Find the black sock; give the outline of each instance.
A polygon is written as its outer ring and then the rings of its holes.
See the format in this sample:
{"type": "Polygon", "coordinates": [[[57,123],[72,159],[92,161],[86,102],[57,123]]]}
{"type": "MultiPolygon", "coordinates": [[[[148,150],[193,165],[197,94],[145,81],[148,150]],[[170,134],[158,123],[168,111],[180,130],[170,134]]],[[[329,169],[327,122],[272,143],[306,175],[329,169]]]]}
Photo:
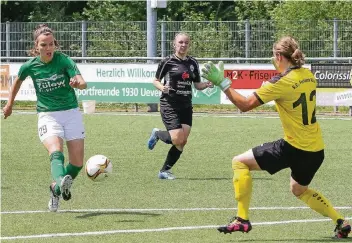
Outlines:
{"type": "Polygon", "coordinates": [[[175,146],[172,146],[169,151],[164,164],[161,170],[162,171],[168,170],[171,169],[178,160],[179,159],[182,152],[183,151],[178,150],[175,146]]]}
{"type": "Polygon", "coordinates": [[[172,142],[170,134],[168,131],[157,131],[156,134],[157,137],[162,141],[167,144],[172,144],[172,142]]]}

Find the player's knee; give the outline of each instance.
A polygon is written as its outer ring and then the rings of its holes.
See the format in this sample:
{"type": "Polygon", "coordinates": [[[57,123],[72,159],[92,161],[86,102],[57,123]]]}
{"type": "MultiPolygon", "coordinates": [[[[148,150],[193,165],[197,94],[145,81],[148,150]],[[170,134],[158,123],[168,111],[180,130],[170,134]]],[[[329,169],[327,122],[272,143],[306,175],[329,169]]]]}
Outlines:
{"type": "Polygon", "coordinates": [[[173,145],[177,146],[182,147],[184,143],[184,137],[183,133],[179,133],[175,136],[172,136],[172,141],[173,145]]]}
{"type": "Polygon", "coordinates": [[[173,137],[172,140],[172,144],[176,146],[180,146],[181,147],[183,143],[183,141],[182,137],[176,136],[178,137],[173,137]]]}
{"type": "Polygon", "coordinates": [[[234,157],[232,161],[232,169],[234,170],[249,169],[249,167],[244,163],[239,161],[237,157],[234,157]]]}
{"type": "Polygon", "coordinates": [[[236,191],[236,188],[239,184],[241,179],[242,183],[241,181],[242,184],[247,182],[251,179],[249,169],[247,165],[237,160],[233,160],[232,163],[232,167],[234,171],[233,181],[235,189],[235,200],[239,201],[244,197],[246,196],[251,192],[247,189],[243,190],[243,188],[241,189],[237,189],[236,191]]]}

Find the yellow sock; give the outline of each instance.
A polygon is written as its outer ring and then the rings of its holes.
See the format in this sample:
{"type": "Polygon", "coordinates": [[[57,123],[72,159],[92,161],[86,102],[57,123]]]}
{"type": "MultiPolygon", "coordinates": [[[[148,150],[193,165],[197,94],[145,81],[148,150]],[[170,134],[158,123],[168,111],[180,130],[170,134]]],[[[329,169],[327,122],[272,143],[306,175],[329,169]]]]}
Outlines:
{"type": "Polygon", "coordinates": [[[303,194],[298,197],[298,198],[304,202],[312,209],[317,212],[326,217],[329,217],[336,223],[338,219],[344,219],[344,217],[339,214],[333,207],[331,204],[322,194],[311,189],[307,189],[303,194]]]}
{"type": "Polygon", "coordinates": [[[242,218],[243,219],[248,220],[249,218],[249,207],[252,191],[252,180],[250,172],[248,166],[241,162],[237,161],[233,161],[232,163],[232,167],[234,171],[233,182],[235,194],[235,199],[236,199],[238,203],[238,207],[237,216],[242,218]]]}

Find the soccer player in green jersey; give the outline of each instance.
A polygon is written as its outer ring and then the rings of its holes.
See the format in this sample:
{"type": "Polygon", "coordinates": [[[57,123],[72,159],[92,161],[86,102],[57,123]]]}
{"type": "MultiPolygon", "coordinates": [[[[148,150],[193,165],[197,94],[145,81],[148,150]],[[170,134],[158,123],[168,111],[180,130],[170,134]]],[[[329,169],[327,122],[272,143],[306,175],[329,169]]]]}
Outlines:
{"type": "Polygon", "coordinates": [[[85,89],[87,85],[80,73],[76,65],[71,58],[64,54],[57,51],[58,43],[54,37],[53,32],[47,25],[43,24],[37,27],[33,34],[35,46],[30,52],[34,57],[22,65],[11,89],[8,101],[3,110],[5,119],[12,114],[12,108],[16,96],[23,81],[29,76],[32,80],[36,91],[37,101],[38,123],[38,134],[41,141],[47,150],[49,154],[51,165],[51,174],[53,178],[53,182],[50,186],[50,192],[51,196],[48,206],[50,211],[56,212],[59,205],[59,196],[62,195],[63,200],[69,200],[71,197],[70,189],[73,181],[83,167],[85,131],[81,112],[79,111],[77,98],[75,94],[74,88],[85,89]],[[69,162],[64,168],[64,158],[63,149],[64,139],[68,150],[69,162]]]}
{"type": "Polygon", "coordinates": [[[274,77],[251,95],[246,98],[230,87],[232,82],[224,76],[224,69],[222,61],[217,67],[211,62],[206,63],[203,69],[202,76],[221,88],[231,102],[244,112],[274,100],[281,120],[284,132],[284,138],[276,141],[263,144],[234,157],[232,161],[232,166],[234,174],[233,181],[235,196],[238,204],[236,217],[227,225],[218,228],[219,232],[230,233],[237,231],[249,232],[252,228],[249,218],[249,207],[252,191],[252,185],[251,170],[265,170],[272,174],[289,167],[291,171],[290,187],[293,194],[312,209],[324,216],[331,218],[336,225],[335,234],[336,238],[346,238],[351,231],[351,227],[341,214],[336,211],[328,200],[320,193],[308,187],[314,176],[324,160],[324,144],[320,127],[315,116],[317,82],[310,70],[303,67],[304,61],[304,55],[299,48],[298,43],[291,37],[283,37],[273,45],[273,62],[279,74],[274,77]]]}

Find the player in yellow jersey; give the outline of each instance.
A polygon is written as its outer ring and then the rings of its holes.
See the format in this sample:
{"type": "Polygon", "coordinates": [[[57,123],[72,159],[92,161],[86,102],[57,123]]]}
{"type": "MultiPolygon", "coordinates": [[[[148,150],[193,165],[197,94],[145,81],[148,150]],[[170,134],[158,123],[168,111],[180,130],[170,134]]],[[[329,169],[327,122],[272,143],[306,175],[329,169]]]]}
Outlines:
{"type": "Polygon", "coordinates": [[[274,77],[250,96],[244,97],[231,88],[231,81],[224,77],[224,69],[222,61],[217,67],[211,62],[206,63],[203,69],[202,76],[221,88],[231,102],[244,112],[271,101],[275,101],[284,131],[284,138],[276,141],[263,144],[234,157],[232,163],[234,174],[233,180],[235,195],[238,205],[237,215],[228,225],[219,227],[218,230],[226,234],[236,231],[249,232],[252,228],[249,218],[249,207],[252,191],[252,180],[250,170],[265,170],[272,174],[286,168],[291,168],[290,188],[293,194],[314,210],[324,216],[331,218],[336,225],[335,234],[336,238],[346,238],[351,231],[351,227],[347,220],[335,210],[329,201],[320,193],[308,187],[314,176],[324,160],[324,144],[320,127],[315,116],[316,96],[317,81],[311,71],[303,67],[304,61],[304,55],[299,48],[298,43],[291,37],[283,37],[273,45],[273,62],[279,74],[274,77]]]}

